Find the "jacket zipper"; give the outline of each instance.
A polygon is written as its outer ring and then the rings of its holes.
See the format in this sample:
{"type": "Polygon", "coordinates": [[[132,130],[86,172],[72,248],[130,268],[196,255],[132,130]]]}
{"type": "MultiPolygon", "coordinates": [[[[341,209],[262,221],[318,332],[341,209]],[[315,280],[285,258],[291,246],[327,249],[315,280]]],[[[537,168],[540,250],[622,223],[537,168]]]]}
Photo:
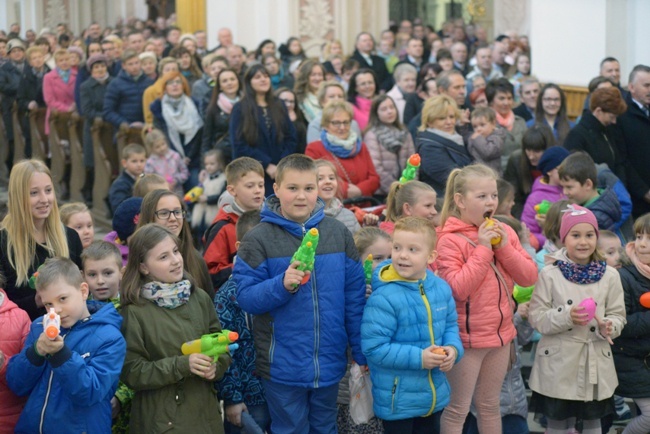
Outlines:
{"type": "Polygon", "coordinates": [[[270,323],[271,329],[271,341],[269,351],[269,363],[273,363],[275,344],[274,324],[273,322],[270,323]]]}
{"type": "MultiPolygon", "coordinates": [[[[39,425],[39,434],[43,434],[43,430],[44,418],[46,410],[49,400],[49,396],[51,391],[51,387],[53,379],[53,370],[51,370],[48,382],[48,385],[42,411],[41,410],[41,415],[39,425]]],[[[63,335],[61,339],[65,339],[66,335],[63,335]]]]}
{"type": "Polygon", "coordinates": [[[320,372],[318,357],[320,342],[320,332],[319,309],[317,289],[315,271],[315,266],[310,279],[312,286],[312,295],[314,306],[314,331],[315,335],[314,350],[314,366],[315,370],[314,387],[319,387],[318,382],[319,382],[320,372]]]}
{"type": "MultiPolygon", "coordinates": [[[[502,289],[506,292],[506,288],[502,288],[501,280],[496,276],[496,272],[495,275],[497,278],[497,282],[499,286],[498,311],[499,310],[500,317],[500,321],[499,326],[497,331],[497,335],[499,338],[502,347],[503,345],[504,347],[504,342],[502,337],[501,334],[501,327],[503,323],[504,317],[501,307],[502,293],[502,289]]],[[[495,260],[495,267],[496,265],[496,258],[495,260]]]]}
{"type": "Polygon", "coordinates": [[[471,347],[471,343],[470,322],[470,305],[469,298],[468,300],[465,304],[465,312],[466,318],[465,316],[466,329],[468,338],[468,342],[470,349],[471,347]]]}
{"type": "MultiPolygon", "coordinates": [[[[419,286],[421,297],[424,303],[427,313],[427,322],[429,330],[430,338],[431,345],[435,345],[435,337],[433,329],[432,320],[432,314],[430,304],[425,294],[424,289],[422,282],[420,282],[419,286]]],[[[430,409],[424,417],[430,416],[434,411],[437,399],[436,394],[434,383],[432,377],[432,371],[430,368],[428,371],[428,379],[431,390],[433,395],[432,400],[432,404],[430,409]]]]}
{"type": "Polygon", "coordinates": [[[399,377],[395,377],[393,386],[392,390],[391,407],[391,412],[394,413],[395,409],[395,403],[396,391],[399,381],[399,377]]]}

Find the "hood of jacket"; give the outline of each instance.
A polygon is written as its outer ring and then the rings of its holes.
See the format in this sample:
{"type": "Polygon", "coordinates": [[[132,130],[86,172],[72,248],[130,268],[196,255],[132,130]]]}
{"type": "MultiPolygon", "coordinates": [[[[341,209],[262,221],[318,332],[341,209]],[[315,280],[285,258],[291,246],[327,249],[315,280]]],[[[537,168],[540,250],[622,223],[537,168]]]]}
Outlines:
{"type": "Polygon", "coordinates": [[[609,187],[600,192],[600,197],[590,205],[587,208],[592,211],[596,217],[600,228],[602,229],[613,230],[614,226],[621,218],[621,208],[619,200],[616,194],[612,188],[609,187]]]}
{"type": "Polygon", "coordinates": [[[288,232],[297,237],[303,238],[305,231],[318,226],[325,216],[324,207],[324,202],[319,197],[315,207],[307,221],[302,224],[288,219],[283,216],[280,210],[280,200],[274,193],[265,200],[261,213],[261,221],[275,224],[283,228],[288,232]]]}

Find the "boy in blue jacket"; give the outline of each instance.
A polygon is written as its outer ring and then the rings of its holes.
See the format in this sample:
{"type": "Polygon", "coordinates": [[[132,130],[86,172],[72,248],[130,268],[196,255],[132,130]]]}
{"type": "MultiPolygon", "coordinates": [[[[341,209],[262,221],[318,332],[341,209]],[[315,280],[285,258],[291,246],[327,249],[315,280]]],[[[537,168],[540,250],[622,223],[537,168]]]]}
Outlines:
{"type": "Polygon", "coordinates": [[[33,322],[23,350],[10,360],[7,370],[7,383],[14,393],[20,396],[30,395],[16,427],[16,433],[70,433],[74,432],[111,433],[111,399],[116,389],[126,350],[126,345],[120,330],[122,319],[111,303],[87,302],[88,288],[77,266],[68,258],[50,258],[39,268],[36,283],[36,290],[46,309],[53,308],[60,317],[60,334],[52,340],[45,335],[42,317],[33,322]]]}
{"type": "Polygon", "coordinates": [[[373,407],[375,415],[383,421],[385,434],[398,434],[422,432],[440,433],[440,416],[450,397],[450,388],[445,375],[463,355],[463,348],[459,333],[455,303],[449,285],[427,268],[437,258],[435,230],[429,221],[415,217],[406,217],[395,223],[391,260],[380,264],[375,271],[372,282],[373,292],[368,300],[364,313],[361,330],[363,352],[367,358],[373,385],[373,407]]]}
{"type": "Polygon", "coordinates": [[[318,198],[317,171],[313,160],[305,155],[293,154],[282,159],[277,166],[273,195],[267,199],[261,212],[261,223],[246,234],[241,243],[233,271],[233,278],[237,284],[237,301],[243,310],[253,315],[253,332],[256,354],[256,371],[261,377],[272,420],[271,429],[274,434],[295,433],[336,433],[338,383],[345,373],[347,361],[346,349],[350,344],[354,360],[360,365],[366,364],[361,348],[360,327],[365,299],[365,282],[363,270],[351,233],[341,222],[324,215],[324,203],[318,198]],[[302,285],[307,273],[298,269],[300,261],[290,261],[306,232],[317,227],[319,235],[313,271],[302,285]]]}

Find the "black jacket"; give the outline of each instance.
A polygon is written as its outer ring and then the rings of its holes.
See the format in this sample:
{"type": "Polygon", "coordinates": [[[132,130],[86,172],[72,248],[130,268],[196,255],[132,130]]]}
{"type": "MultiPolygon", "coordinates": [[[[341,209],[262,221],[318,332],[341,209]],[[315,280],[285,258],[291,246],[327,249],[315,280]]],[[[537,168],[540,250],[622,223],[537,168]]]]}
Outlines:
{"type": "Polygon", "coordinates": [[[208,107],[206,112],[202,138],[201,153],[203,154],[211,149],[221,149],[227,165],[232,159],[232,148],[230,140],[229,131],[230,114],[225,112],[217,105],[213,107],[208,107]]]}
{"type": "Polygon", "coordinates": [[[533,118],[533,116],[525,105],[525,104],[522,103],[516,107],[513,111],[515,115],[519,116],[525,120],[526,122],[533,118]]]}
{"type": "Polygon", "coordinates": [[[43,66],[43,72],[39,78],[32,68],[26,65],[21,76],[19,87],[17,93],[17,99],[18,107],[20,112],[27,112],[30,101],[36,101],[40,109],[46,107],[43,95],[43,79],[44,75],[50,72],[50,68],[45,64],[43,66]]]}
{"type": "Polygon", "coordinates": [[[80,108],[84,115],[84,124],[83,141],[87,149],[92,149],[92,139],[91,128],[95,118],[101,118],[103,113],[104,101],[105,94],[112,77],[109,76],[105,83],[101,84],[91,77],[86,80],[80,87],[80,108]]]}
{"type": "Polygon", "coordinates": [[[429,131],[422,131],[418,133],[416,143],[416,152],[420,154],[421,158],[421,165],[419,173],[420,181],[425,182],[435,189],[439,197],[444,197],[447,179],[451,171],[456,168],[462,168],[472,163],[472,158],[469,154],[465,146],[460,145],[429,131]]]}
{"type": "Polygon", "coordinates": [[[351,58],[358,61],[360,65],[360,68],[367,68],[373,70],[376,74],[380,89],[387,91],[392,88],[393,82],[392,77],[389,73],[383,58],[375,55],[369,55],[372,61],[372,65],[369,64],[359,51],[356,48],[351,58]]]}

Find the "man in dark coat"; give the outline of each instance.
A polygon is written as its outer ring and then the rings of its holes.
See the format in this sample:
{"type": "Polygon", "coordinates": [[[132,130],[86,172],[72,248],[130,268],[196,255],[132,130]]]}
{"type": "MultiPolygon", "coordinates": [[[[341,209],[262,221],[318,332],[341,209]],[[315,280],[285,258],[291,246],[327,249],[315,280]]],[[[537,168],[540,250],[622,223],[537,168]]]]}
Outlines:
{"type": "Polygon", "coordinates": [[[24,44],[19,39],[11,39],[7,45],[7,54],[10,60],[0,65],[0,94],[2,94],[2,114],[7,136],[9,143],[9,157],[7,161],[12,161],[13,157],[13,145],[14,135],[12,119],[12,108],[16,99],[22,73],[26,65],[24,44]]]}
{"type": "Polygon", "coordinates": [[[355,46],[355,50],[351,58],[359,62],[361,68],[368,68],[374,71],[377,77],[381,89],[388,91],[392,86],[392,78],[387,69],[384,59],[378,56],[372,54],[375,44],[372,35],[366,32],[362,32],[357,37],[355,46]]]}

